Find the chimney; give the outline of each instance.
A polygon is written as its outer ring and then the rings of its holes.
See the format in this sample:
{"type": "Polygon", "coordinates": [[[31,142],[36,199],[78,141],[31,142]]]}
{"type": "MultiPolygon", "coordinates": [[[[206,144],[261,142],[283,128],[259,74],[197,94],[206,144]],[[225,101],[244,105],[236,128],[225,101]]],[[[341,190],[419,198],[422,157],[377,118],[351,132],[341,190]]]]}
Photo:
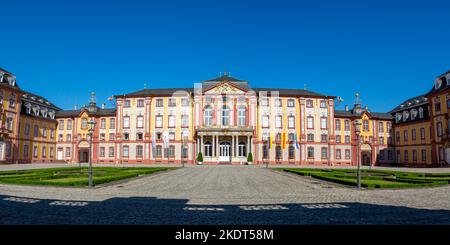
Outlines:
{"type": "Polygon", "coordinates": [[[345,105],[345,111],[348,111],[349,109],[348,105],[345,105]]]}
{"type": "Polygon", "coordinates": [[[78,106],[78,104],[75,104],[74,106],[74,110],[77,110],[78,106]]]}
{"type": "Polygon", "coordinates": [[[104,109],[105,109],[106,105],[107,104],[103,103],[102,104],[101,108],[104,109]]]}

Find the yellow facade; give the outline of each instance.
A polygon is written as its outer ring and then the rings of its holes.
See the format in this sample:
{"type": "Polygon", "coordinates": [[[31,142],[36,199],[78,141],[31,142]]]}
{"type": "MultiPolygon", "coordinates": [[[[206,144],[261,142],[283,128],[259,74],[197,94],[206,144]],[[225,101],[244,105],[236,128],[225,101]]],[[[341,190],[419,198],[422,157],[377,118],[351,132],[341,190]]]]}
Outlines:
{"type": "Polygon", "coordinates": [[[20,140],[19,147],[19,161],[24,162],[53,162],[55,158],[56,146],[56,127],[57,123],[56,120],[44,119],[36,117],[21,115],[20,124],[20,132],[19,136],[20,140]],[[35,133],[36,128],[37,132],[35,133]]]}

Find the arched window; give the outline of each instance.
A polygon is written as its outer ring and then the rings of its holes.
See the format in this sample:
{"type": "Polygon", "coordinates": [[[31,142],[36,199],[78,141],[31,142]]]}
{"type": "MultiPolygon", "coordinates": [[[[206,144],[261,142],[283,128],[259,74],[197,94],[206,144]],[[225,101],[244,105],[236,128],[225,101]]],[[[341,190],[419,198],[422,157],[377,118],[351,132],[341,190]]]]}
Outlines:
{"type": "Polygon", "coordinates": [[[238,111],[238,125],[241,126],[245,126],[246,124],[246,110],[245,106],[239,106],[238,111]]]}
{"type": "Polygon", "coordinates": [[[222,125],[224,126],[228,126],[229,122],[229,109],[225,104],[222,108],[222,125]]]}
{"type": "Polygon", "coordinates": [[[279,146],[276,146],[276,160],[281,160],[282,158],[282,150],[281,146],[277,145],[279,146]]]}
{"type": "Polygon", "coordinates": [[[288,150],[289,154],[289,159],[295,159],[295,149],[293,145],[290,145],[289,148],[289,152],[288,150]]]}
{"type": "Polygon", "coordinates": [[[204,144],[204,156],[209,157],[213,156],[212,155],[212,145],[210,141],[206,141],[204,144]]]}
{"type": "Polygon", "coordinates": [[[212,124],[212,108],[210,106],[206,106],[204,110],[204,125],[207,126],[211,126],[212,124]]]}
{"type": "Polygon", "coordinates": [[[246,155],[246,146],[245,142],[241,142],[243,141],[239,142],[238,147],[238,156],[245,157],[246,155]]]}

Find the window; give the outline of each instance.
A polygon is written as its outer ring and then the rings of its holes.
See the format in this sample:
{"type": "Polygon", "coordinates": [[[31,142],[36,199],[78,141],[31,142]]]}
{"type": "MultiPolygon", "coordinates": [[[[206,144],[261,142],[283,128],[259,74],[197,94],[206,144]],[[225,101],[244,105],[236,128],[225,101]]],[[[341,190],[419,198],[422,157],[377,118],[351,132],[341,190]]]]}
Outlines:
{"type": "Polygon", "coordinates": [[[206,141],[204,144],[204,155],[207,157],[211,157],[212,155],[212,145],[210,141],[206,141]]]}
{"type": "Polygon", "coordinates": [[[424,118],[424,111],[422,107],[420,107],[419,110],[419,117],[420,119],[424,118]]]}
{"type": "Polygon", "coordinates": [[[275,107],[282,107],[282,100],[280,99],[275,99],[275,107]]]}
{"type": "Polygon", "coordinates": [[[440,138],[443,134],[442,122],[438,122],[437,125],[437,134],[440,138]]]}
{"type": "Polygon", "coordinates": [[[293,145],[290,145],[288,149],[288,156],[290,160],[296,159],[295,158],[295,149],[293,145]]]}
{"type": "Polygon", "coordinates": [[[175,116],[173,115],[169,115],[168,118],[168,127],[173,128],[175,127],[175,116]]]}
{"type": "Polygon", "coordinates": [[[307,119],[307,129],[313,129],[314,127],[314,118],[312,116],[308,116],[307,119]]]}
{"type": "Polygon", "coordinates": [[[328,140],[327,134],[321,134],[321,142],[327,142],[328,140]]]}
{"type": "Polygon", "coordinates": [[[129,157],[129,146],[123,146],[123,157],[129,157]]]}
{"type": "Polygon", "coordinates": [[[335,130],[340,131],[341,129],[341,120],[340,119],[336,119],[335,122],[335,130]]]}
{"type": "Polygon", "coordinates": [[[326,108],[326,101],[325,100],[321,100],[320,103],[320,107],[322,108],[326,108]]]}
{"type": "Polygon", "coordinates": [[[275,136],[275,140],[277,141],[281,141],[281,133],[277,133],[275,136]]]}
{"type": "Polygon", "coordinates": [[[276,160],[281,160],[282,158],[282,150],[281,146],[277,145],[276,148],[276,160]]]}
{"type": "Polygon", "coordinates": [[[345,131],[350,131],[350,121],[349,120],[345,120],[344,125],[345,123],[345,131]]]}
{"type": "Polygon", "coordinates": [[[439,160],[442,161],[444,160],[444,148],[440,147],[439,150],[439,160]]]}
{"type": "Polygon", "coordinates": [[[106,127],[106,120],[103,118],[102,118],[100,123],[100,127],[101,129],[105,129],[106,127]]]}
{"type": "Polygon", "coordinates": [[[42,148],[42,158],[46,158],[47,156],[46,148],[44,145],[42,148]]]}
{"type": "Polygon", "coordinates": [[[384,150],[380,150],[379,154],[379,158],[380,160],[384,160],[385,158],[385,151],[384,150]]]}
{"type": "Polygon", "coordinates": [[[379,138],[379,143],[380,145],[384,145],[385,144],[384,139],[384,137],[382,136],[380,137],[379,138]]]}
{"type": "Polygon", "coordinates": [[[346,135],[345,138],[345,143],[350,143],[350,136],[346,135]]]}
{"type": "Polygon", "coordinates": [[[436,113],[440,113],[441,109],[441,107],[440,98],[438,97],[436,97],[435,107],[435,111],[436,113]]]}
{"type": "Polygon", "coordinates": [[[321,150],[321,158],[324,159],[328,158],[328,148],[326,147],[322,147],[321,150]]]}
{"type": "Polygon", "coordinates": [[[423,161],[425,162],[427,158],[426,155],[426,151],[424,148],[421,152],[422,160],[423,161]]]}
{"type": "Polygon", "coordinates": [[[242,142],[242,141],[238,143],[238,156],[243,157],[247,156],[246,155],[246,146],[245,142],[242,142]]]}
{"type": "Polygon", "coordinates": [[[259,101],[261,101],[261,105],[264,106],[269,106],[269,102],[268,98],[263,98],[259,101]]]}
{"type": "Polygon", "coordinates": [[[266,142],[263,146],[263,159],[267,159],[268,157],[268,146],[266,142]]]}
{"type": "Polygon", "coordinates": [[[276,116],[275,119],[275,127],[278,128],[282,128],[282,116],[276,116]]]}
{"type": "Polygon", "coordinates": [[[109,133],[109,141],[114,141],[115,140],[115,136],[114,133],[109,133]]]}
{"type": "Polygon", "coordinates": [[[82,118],[81,128],[83,129],[87,129],[87,118],[82,118]]]}
{"type": "Polygon", "coordinates": [[[384,126],[383,122],[379,122],[379,132],[384,132],[384,126]]]}
{"type": "Polygon", "coordinates": [[[417,161],[417,150],[412,150],[413,160],[413,161],[417,161]]]}
{"type": "Polygon", "coordinates": [[[29,154],[29,146],[28,145],[24,145],[23,152],[23,156],[24,158],[28,158],[29,154]]]}
{"type": "Polygon", "coordinates": [[[306,107],[311,108],[313,107],[313,100],[307,100],[306,103],[306,107]]]}
{"type": "Polygon", "coordinates": [[[143,156],[143,146],[141,145],[137,145],[136,148],[136,157],[138,158],[142,158],[143,156]]]}
{"type": "Polygon", "coordinates": [[[212,124],[212,108],[210,106],[206,106],[204,110],[204,122],[205,126],[211,126],[212,124]]]}
{"type": "Polygon", "coordinates": [[[373,136],[369,136],[369,143],[371,143],[372,145],[373,141],[373,136]]]}
{"type": "Polygon", "coordinates": [[[268,128],[269,126],[269,116],[262,116],[262,127],[264,128],[268,128]]]}
{"type": "Polygon", "coordinates": [[[53,139],[54,139],[54,137],[55,133],[53,128],[51,128],[50,131],[50,138],[53,139]]]}
{"type": "Polygon", "coordinates": [[[156,107],[163,107],[163,99],[156,99],[156,107]]]}
{"type": "Polygon", "coordinates": [[[307,157],[311,159],[315,158],[314,157],[314,147],[308,147],[307,152],[307,157]]]}
{"type": "Polygon", "coordinates": [[[408,150],[404,150],[404,161],[408,161],[408,150]]]}
{"type": "Polygon", "coordinates": [[[68,119],[67,122],[67,130],[71,130],[72,128],[72,120],[68,119]]]}
{"type": "Polygon", "coordinates": [[[33,148],[33,157],[37,158],[38,156],[38,148],[39,147],[35,146],[33,148]]]}
{"type": "Polygon", "coordinates": [[[321,117],[321,129],[327,129],[327,118],[325,117],[321,117]]]}
{"type": "Polygon", "coordinates": [[[342,150],[338,149],[336,151],[336,159],[339,159],[340,161],[341,157],[341,151],[342,150]]]}
{"type": "Polygon", "coordinates": [[[367,131],[365,132],[369,131],[369,121],[367,120],[363,120],[363,131],[367,131]]]}
{"type": "Polygon", "coordinates": [[[66,137],[66,141],[70,142],[72,139],[71,138],[71,134],[67,134],[66,137]]]}
{"type": "Polygon", "coordinates": [[[169,105],[167,106],[172,107],[176,107],[176,99],[174,98],[169,98],[169,105]]]}
{"type": "Polygon", "coordinates": [[[105,135],[106,134],[102,133],[100,135],[100,141],[105,141],[105,135]]]}
{"type": "Polygon", "coordinates": [[[416,129],[412,129],[412,141],[416,141],[417,136],[416,133],[416,129]]]}
{"type": "Polygon", "coordinates": [[[105,157],[105,147],[100,147],[100,157],[105,157]]]}
{"type": "Polygon", "coordinates": [[[388,136],[387,140],[387,144],[390,145],[392,145],[392,137],[390,136],[388,136]]]}
{"type": "Polygon", "coordinates": [[[291,142],[295,140],[295,137],[293,133],[289,133],[288,136],[288,141],[292,141],[291,142]]]}
{"type": "Polygon", "coordinates": [[[293,99],[288,99],[287,102],[287,106],[290,107],[295,107],[295,100],[293,99]]]}
{"type": "Polygon", "coordinates": [[[137,117],[137,122],[136,127],[139,128],[143,128],[143,121],[144,117],[140,115],[138,116],[137,117]]]}
{"type": "Polygon", "coordinates": [[[295,128],[295,117],[293,116],[288,116],[288,128],[295,128]]]}
{"type": "Polygon", "coordinates": [[[129,100],[125,100],[124,105],[125,108],[127,108],[131,107],[131,101],[129,100]]]}
{"type": "Polygon", "coordinates": [[[63,141],[63,134],[59,134],[58,137],[58,141],[63,141]]]}
{"type": "Polygon", "coordinates": [[[314,134],[311,134],[311,133],[307,135],[307,141],[309,142],[313,142],[314,140],[314,134]]]}
{"type": "Polygon", "coordinates": [[[123,128],[130,128],[130,117],[128,116],[124,116],[123,119],[123,128]]]}
{"type": "Polygon", "coordinates": [[[10,108],[14,108],[15,106],[15,97],[14,99],[13,97],[9,99],[9,106],[10,108]]]}
{"type": "Polygon", "coordinates": [[[396,136],[395,134],[396,139],[396,143],[399,143],[400,141],[400,132],[398,131],[396,131],[396,136]]]}
{"type": "Polygon", "coordinates": [[[189,127],[189,115],[181,115],[181,126],[184,127],[189,127]]]}
{"type": "Polygon", "coordinates": [[[47,129],[48,128],[44,127],[42,129],[42,135],[43,137],[47,137],[47,129]]]}
{"type": "Polygon", "coordinates": [[[34,125],[34,130],[33,134],[34,132],[34,137],[38,137],[39,134],[39,130],[38,125],[34,125]]]}
{"type": "Polygon", "coordinates": [[[420,128],[420,134],[421,140],[425,140],[425,128],[420,128]]]}
{"type": "Polygon", "coordinates": [[[170,132],[169,135],[169,140],[175,140],[175,133],[174,132],[170,132]]]}
{"type": "Polygon", "coordinates": [[[144,107],[144,100],[142,99],[138,99],[137,102],[137,107],[144,107]]]}
{"type": "Polygon", "coordinates": [[[169,145],[168,152],[168,157],[170,158],[174,158],[175,156],[175,146],[171,145],[170,147],[169,145]]]}
{"type": "Polygon", "coordinates": [[[111,129],[115,129],[115,119],[114,118],[110,118],[110,123],[109,128],[111,129]]]}
{"type": "Polygon", "coordinates": [[[222,124],[223,126],[227,126],[229,123],[229,110],[227,106],[225,104],[222,108],[222,124]]]}
{"type": "Polygon", "coordinates": [[[345,151],[345,159],[348,160],[350,159],[350,151],[351,150],[347,149],[345,151]]]}
{"type": "Polygon", "coordinates": [[[27,123],[25,125],[25,135],[28,136],[30,135],[30,125],[31,124],[27,123]]]}
{"type": "Polygon", "coordinates": [[[388,150],[388,160],[393,160],[393,152],[390,150],[388,150]]]}
{"type": "Polygon", "coordinates": [[[8,130],[12,131],[13,129],[13,118],[9,117],[8,116],[6,123],[8,124],[6,125],[8,130]]]}
{"type": "Polygon", "coordinates": [[[71,148],[70,147],[66,147],[65,150],[65,157],[69,157],[67,158],[71,157],[71,148]]]}
{"type": "Polygon", "coordinates": [[[245,126],[246,124],[246,110],[245,106],[239,106],[238,113],[238,125],[241,126],[245,126]]]}
{"type": "Polygon", "coordinates": [[[341,143],[341,136],[340,135],[336,135],[336,143],[341,143]]]}
{"type": "Polygon", "coordinates": [[[63,130],[64,128],[64,120],[59,120],[59,124],[58,127],[59,125],[59,130],[63,130]]]}
{"type": "Polygon", "coordinates": [[[189,106],[189,99],[185,98],[182,98],[181,101],[182,106],[189,106]]]}
{"type": "Polygon", "coordinates": [[[407,142],[408,140],[408,131],[406,130],[404,130],[403,134],[404,132],[404,141],[407,142]]]}
{"type": "Polygon", "coordinates": [[[110,157],[114,157],[114,147],[109,147],[108,156],[110,157]]]}
{"type": "Polygon", "coordinates": [[[155,149],[155,157],[157,158],[161,158],[162,156],[162,147],[161,145],[157,145],[155,149]]]}
{"type": "Polygon", "coordinates": [[[162,128],[163,126],[163,117],[161,116],[156,116],[155,121],[156,119],[155,127],[158,128],[162,128]]]}

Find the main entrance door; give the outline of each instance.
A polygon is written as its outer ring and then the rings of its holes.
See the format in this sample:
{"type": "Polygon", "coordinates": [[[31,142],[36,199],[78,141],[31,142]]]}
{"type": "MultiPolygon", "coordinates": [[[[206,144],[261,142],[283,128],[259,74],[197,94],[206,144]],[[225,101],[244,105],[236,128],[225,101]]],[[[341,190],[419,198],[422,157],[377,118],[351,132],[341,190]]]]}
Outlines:
{"type": "Polygon", "coordinates": [[[227,161],[231,161],[230,154],[231,150],[231,146],[229,142],[221,142],[219,148],[219,161],[223,162],[227,161]]]}

